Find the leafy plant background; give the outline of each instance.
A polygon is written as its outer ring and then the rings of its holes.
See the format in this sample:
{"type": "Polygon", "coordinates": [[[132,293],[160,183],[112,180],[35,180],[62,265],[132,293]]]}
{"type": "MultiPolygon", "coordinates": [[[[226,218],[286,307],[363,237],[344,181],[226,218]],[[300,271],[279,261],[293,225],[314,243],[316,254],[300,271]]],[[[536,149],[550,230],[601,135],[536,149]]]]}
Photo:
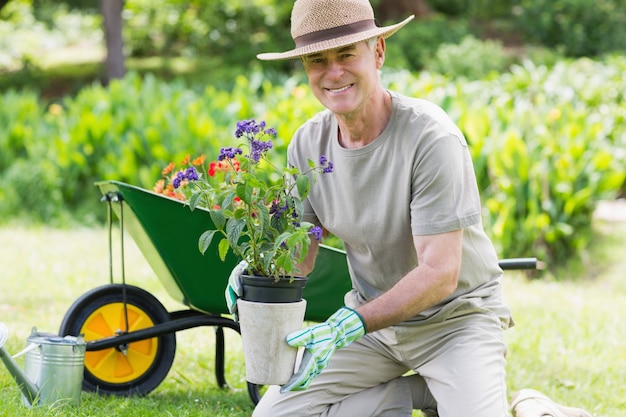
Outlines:
{"type": "MultiPolygon", "coordinates": [[[[126,41],[132,57],[178,55],[170,63],[185,63],[184,58],[206,54],[208,61],[194,60],[196,70],[174,78],[147,69],[137,70],[104,88],[98,81],[85,84],[79,74],[71,80],[81,86],[72,94],[52,95],[38,57],[37,41],[45,37],[51,46],[98,38],[98,18],[73,11],[78,2],[67,1],[59,8],[39,1],[13,0],[2,10],[0,68],[23,67],[20,72],[4,72],[0,79],[0,222],[46,223],[55,226],[102,224],[106,215],[93,182],[110,178],[150,188],[168,161],[181,161],[186,154],[206,153],[209,160],[229,140],[237,119],[261,118],[279,129],[273,157],[283,164],[288,140],[299,125],[322,108],[309,91],[298,64],[263,65],[249,60],[257,51],[290,48],[270,32],[288,20],[289,7],[269,1],[215,3],[172,1],[159,5],[141,0],[129,0],[125,6],[126,41]]],[[[572,0],[555,1],[554,20],[545,19],[544,0],[523,0],[512,2],[492,2],[489,10],[482,2],[430,2],[435,11],[428,19],[406,27],[390,40],[383,80],[391,88],[408,95],[430,99],[448,111],[469,139],[483,200],[485,226],[502,257],[537,256],[555,268],[584,256],[592,238],[591,215],[598,201],[626,194],[626,111],[624,106],[626,58],[622,55],[596,55],[623,47],[623,13],[612,13],[623,0],[603,1],[598,4],[572,0]],[[593,52],[595,58],[573,58],[585,52],[571,50],[559,32],[586,33],[597,27],[598,15],[605,19],[593,52]],[[478,38],[492,31],[515,38],[518,30],[527,40],[538,39],[539,43],[504,48],[498,41],[478,38]]]]}

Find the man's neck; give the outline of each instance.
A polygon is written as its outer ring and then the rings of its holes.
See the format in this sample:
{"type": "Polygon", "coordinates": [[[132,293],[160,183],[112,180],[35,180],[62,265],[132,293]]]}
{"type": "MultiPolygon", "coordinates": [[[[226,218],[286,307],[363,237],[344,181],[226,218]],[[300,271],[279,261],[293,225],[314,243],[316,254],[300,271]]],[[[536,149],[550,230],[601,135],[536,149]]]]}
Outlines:
{"type": "Polygon", "coordinates": [[[339,127],[338,137],[340,145],[345,148],[353,149],[362,147],[372,142],[379,137],[387,125],[391,117],[392,109],[392,102],[390,94],[386,90],[381,89],[380,93],[373,97],[368,106],[361,110],[358,114],[352,115],[336,115],[339,127]]]}

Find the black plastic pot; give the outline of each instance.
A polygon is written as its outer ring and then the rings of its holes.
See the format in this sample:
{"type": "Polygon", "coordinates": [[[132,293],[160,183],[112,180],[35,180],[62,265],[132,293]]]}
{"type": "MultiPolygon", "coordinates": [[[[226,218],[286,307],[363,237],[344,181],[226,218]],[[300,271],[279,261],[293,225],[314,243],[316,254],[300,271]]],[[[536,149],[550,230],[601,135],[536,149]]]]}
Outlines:
{"type": "Polygon", "coordinates": [[[297,302],[302,299],[303,290],[308,279],[307,277],[282,277],[277,282],[272,278],[242,274],[241,278],[243,291],[242,299],[247,301],[273,303],[284,303],[297,302]]]}

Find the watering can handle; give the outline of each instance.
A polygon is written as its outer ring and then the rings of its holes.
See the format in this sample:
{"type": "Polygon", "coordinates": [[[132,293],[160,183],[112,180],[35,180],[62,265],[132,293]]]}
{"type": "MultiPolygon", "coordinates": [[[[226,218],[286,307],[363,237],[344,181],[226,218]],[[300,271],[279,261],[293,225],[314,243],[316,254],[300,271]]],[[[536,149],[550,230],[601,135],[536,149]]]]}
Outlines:
{"type": "Polygon", "coordinates": [[[42,345],[34,343],[30,343],[29,345],[24,348],[24,349],[12,356],[13,359],[17,358],[42,345]]]}
{"type": "MultiPolygon", "coordinates": [[[[0,322],[0,348],[4,348],[3,347],[6,342],[8,338],[8,329],[7,327],[4,323],[0,322]]],[[[31,343],[26,348],[11,357],[14,358],[14,359],[25,354],[26,353],[36,348],[41,345],[35,343],[31,343]]]]}

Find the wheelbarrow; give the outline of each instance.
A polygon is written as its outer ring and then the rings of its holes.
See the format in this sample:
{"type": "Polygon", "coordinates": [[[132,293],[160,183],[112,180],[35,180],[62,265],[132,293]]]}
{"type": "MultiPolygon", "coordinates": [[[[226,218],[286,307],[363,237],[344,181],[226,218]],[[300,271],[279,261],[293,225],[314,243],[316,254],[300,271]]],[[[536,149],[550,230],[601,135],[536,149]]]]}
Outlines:
{"type": "MultiPolygon", "coordinates": [[[[239,261],[230,254],[225,261],[220,261],[216,242],[202,255],[196,243],[201,232],[211,227],[209,211],[199,208],[192,211],[185,203],[141,188],[117,181],[96,182],[108,207],[109,231],[109,257],[112,264],[111,233],[114,215],[119,219],[122,239],[122,271],[124,229],[130,235],[168,294],[187,308],[179,311],[168,312],[155,296],[136,286],[127,284],[122,272],[122,283],[115,283],[111,272],[110,283],[90,290],[75,301],[64,316],[58,335],[84,336],[86,343],[83,390],[118,396],[145,395],[155,389],[166,377],[172,365],[176,349],[176,331],[209,325],[215,329],[215,377],[219,386],[225,389],[225,345],[224,328],[240,332],[239,325],[228,314],[224,293],[231,270],[239,261]]],[[[324,320],[343,305],[343,295],[350,290],[350,280],[345,252],[325,245],[320,245],[316,266],[310,275],[303,296],[307,301],[305,320],[317,322],[324,320]]],[[[534,269],[538,266],[536,258],[502,259],[499,265],[504,269],[534,269]]],[[[257,404],[261,396],[259,386],[247,382],[248,393],[253,403],[257,404]]]]}

